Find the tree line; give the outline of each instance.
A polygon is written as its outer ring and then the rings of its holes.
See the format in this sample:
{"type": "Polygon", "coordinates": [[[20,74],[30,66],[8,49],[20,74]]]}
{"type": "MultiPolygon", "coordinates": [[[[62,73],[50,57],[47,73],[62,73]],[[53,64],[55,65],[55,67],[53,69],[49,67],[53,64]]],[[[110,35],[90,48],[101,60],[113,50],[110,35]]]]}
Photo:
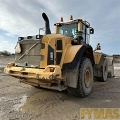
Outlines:
{"type": "Polygon", "coordinates": [[[9,51],[5,50],[4,51],[0,51],[0,55],[7,56],[14,55],[14,53],[10,53],[9,51]]]}

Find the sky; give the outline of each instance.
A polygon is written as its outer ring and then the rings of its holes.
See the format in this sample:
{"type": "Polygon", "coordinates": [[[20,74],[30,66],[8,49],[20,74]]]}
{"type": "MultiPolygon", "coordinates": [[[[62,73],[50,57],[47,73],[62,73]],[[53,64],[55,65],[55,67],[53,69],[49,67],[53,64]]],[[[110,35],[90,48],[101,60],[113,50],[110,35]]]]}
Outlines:
{"type": "MultiPolygon", "coordinates": [[[[50,26],[52,33],[55,33],[54,23],[60,22],[60,17],[63,17],[65,22],[69,21],[70,14],[71,15],[73,15],[73,18],[76,19],[80,18],[89,22],[94,29],[95,31],[93,35],[91,35],[90,44],[92,45],[93,49],[96,47],[97,43],[101,43],[101,51],[99,52],[103,52],[110,55],[115,54],[120,54],[120,0],[0,0],[0,51],[2,51],[6,50],[12,52],[10,53],[14,53],[14,49],[19,36],[24,36],[35,35],[39,33],[39,28],[43,28],[44,26],[44,21],[41,15],[44,11],[48,16],[50,21],[50,26]]],[[[43,30],[41,33],[44,34],[43,30]]]]}

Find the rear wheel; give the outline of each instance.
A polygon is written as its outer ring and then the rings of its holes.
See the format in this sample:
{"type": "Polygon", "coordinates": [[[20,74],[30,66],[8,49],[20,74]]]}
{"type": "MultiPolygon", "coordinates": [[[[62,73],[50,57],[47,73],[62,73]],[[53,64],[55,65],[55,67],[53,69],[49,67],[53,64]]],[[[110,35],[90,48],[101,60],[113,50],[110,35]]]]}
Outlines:
{"type": "Polygon", "coordinates": [[[88,58],[83,58],[79,68],[78,80],[78,84],[76,89],[72,88],[69,87],[68,90],[69,93],[76,96],[85,97],[89,95],[91,91],[93,82],[93,70],[91,62],[88,58]]]}
{"type": "Polygon", "coordinates": [[[114,75],[114,66],[112,65],[108,67],[108,78],[112,78],[114,75]]]}
{"type": "Polygon", "coordinates": [[[102,77],[98,80],[102,82],[108,81],[107,80],[108,72],[108,68],[107,61],[105,58],[102,69],[102,77]]]}

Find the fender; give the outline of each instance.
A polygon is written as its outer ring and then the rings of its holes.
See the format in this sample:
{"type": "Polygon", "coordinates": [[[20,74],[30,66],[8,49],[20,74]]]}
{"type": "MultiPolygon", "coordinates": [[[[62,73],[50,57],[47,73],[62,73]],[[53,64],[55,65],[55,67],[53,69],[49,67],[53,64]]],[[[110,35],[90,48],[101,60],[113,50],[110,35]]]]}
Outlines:
{"type": "MultiPolygon", "coordinates": [[[[72,70],[76,68],[79,61],[80,63],[82,59],[82,57],[86,57],[90,59],[93,66],[95,64],[93,54],[93,50],[91,46],[86,44],[85,45],[81,45],[81,46],[78,50],[78,51],[73,50],[73,52],[77,52],[73,54],[75,54],[76,55],[72,57],[74,57],[72,61],[70,63],[68,59],[68,63],[66,62],[67,63],[63,63],[63,70],[72,70]]],[[[68,55],[67,55],[65,56],[70,56],[68,55]]],[[[68,53],[70,54],[69,51],[68,53]]]]}

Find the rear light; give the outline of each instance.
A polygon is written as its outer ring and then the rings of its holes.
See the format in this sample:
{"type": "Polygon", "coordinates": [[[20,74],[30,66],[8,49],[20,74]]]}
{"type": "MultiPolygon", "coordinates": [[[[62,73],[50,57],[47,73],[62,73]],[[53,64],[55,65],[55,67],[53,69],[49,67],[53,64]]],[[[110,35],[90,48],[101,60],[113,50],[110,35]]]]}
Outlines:
{"type": "Polygon", "coordinates": [[[54,67],[50,67],[50,72],[54,72],[55,68],[54,67]]]}

